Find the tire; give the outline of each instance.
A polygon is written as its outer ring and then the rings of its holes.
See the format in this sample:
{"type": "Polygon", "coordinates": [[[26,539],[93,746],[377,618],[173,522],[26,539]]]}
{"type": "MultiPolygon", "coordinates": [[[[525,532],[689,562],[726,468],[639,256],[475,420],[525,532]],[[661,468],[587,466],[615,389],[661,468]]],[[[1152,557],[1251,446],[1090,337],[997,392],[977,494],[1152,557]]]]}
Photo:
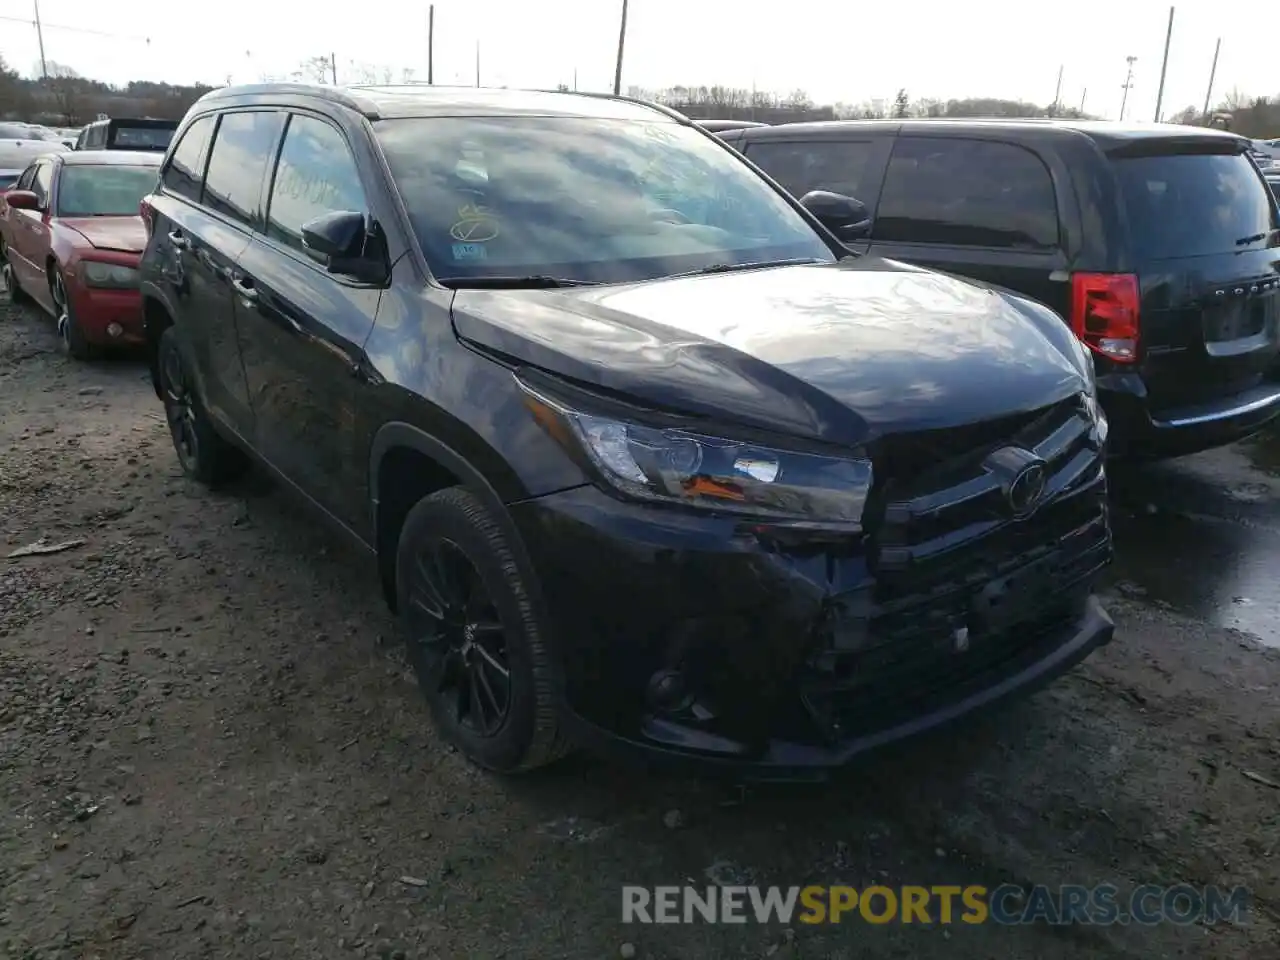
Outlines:
{"type": "Polygon", "coordinates": [[[176,329],[170,327],[162,333],[158,348],[158,367],[162,399],[168,424],[180,465],[187,476],[211,488],[231,480],[243,473],[249,463],[243,452],[224,439],[215,429],[204,407],[179,346],[176,329]]]}
{"type": "Polygon", "coordinates": [[[4,294],[5,301],[12,305],[23,305],[31,303],[31,298],[20,286],[10,263],[6,259],[0,268],[3,274],[4,294]]]}
{"type": "Polygon", "coordinates": [[[396,571],[398,609],[408,657],[440,733],[472,762],[503,775],[526,771],[551,763],[570,752],[558,729],[561,700],[559,675],[525,579],[503,532],[478,497],[456,486],[428,496],[411,508],[399,536],[396,571]]]}
{"type": "Polygon", "coordinates": [[[87,340],[81,327],[76,318],[61,275],[61,268],[55,265],[51,272],[50,289],[57,316],[57,326],[64,353],[74,360],[85,361],[94,359],[99,353],[98,347],[87,340]]]}

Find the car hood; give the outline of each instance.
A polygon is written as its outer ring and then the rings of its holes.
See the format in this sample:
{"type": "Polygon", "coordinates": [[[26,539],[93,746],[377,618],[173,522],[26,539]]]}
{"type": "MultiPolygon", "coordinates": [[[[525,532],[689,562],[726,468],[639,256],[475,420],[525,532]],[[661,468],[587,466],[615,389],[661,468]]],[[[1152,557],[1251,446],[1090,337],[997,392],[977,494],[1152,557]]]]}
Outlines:
{"type": "Polygon", "coordinates": [[[1039,408],[1083,390],[1086,382],[1082,359],[1066,326],[1046,307],[953,277],[893,262],[866,257],[829,265],[796,266],[651,281],[637,284],[542,291],[458,291],[452,305],[458,335],[511,360],[665,409],[839,444],[859,444],[890,433],[944,428],[1039,408]]]}
{"type": "Polygon", "coordinates": [[[96,217],[60,218],[59,223],[81,234],[93,248],[131,253],[142,253],[147,241],[145,227],[140,216],[96,217]]]}

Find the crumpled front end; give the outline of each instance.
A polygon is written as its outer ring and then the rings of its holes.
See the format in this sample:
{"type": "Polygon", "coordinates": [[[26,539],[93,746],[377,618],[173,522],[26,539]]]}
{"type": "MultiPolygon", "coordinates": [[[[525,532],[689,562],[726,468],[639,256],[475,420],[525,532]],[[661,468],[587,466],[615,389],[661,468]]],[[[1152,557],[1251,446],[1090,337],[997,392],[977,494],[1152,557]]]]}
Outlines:
{"type": "Polygon", "coordinates": [[[922,433],[886,438],[870,446],[877,478],[860,535],[767,524],[618,500],[590,485],[514,505],[512,511],[534,563],[565,667],[566,697],[577,732],[653,757],[725,768],[758,777],[802,777],[840,766],[860,754],[949,722],[980,707],[1049,681],[1110,639],[1113,626],[1091,595],[1095,577],[1112,557],[1101,435],[1087,400],[1076,396],[1039,410],[933,435],[922,433]]]}

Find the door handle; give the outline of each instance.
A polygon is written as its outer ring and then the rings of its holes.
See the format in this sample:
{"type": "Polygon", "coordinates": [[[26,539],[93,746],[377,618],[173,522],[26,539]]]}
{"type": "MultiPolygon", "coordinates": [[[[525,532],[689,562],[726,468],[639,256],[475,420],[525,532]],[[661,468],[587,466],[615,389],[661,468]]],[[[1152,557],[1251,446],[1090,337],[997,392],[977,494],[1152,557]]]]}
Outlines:
{"type": "Polygon", "coordinates": [[[258,292],[253,285],[252,280],[242,277],[233,277],[231,281],[233,287],[240,296],[247,301],[254,302],[258,299],[258,292]]]}
{"type": "Polygon", "coordinates": [[[176,250],[185,250],[190,246],[189,241],[179,232],[175,231],[168,233],[167,237],[176,250]]]}

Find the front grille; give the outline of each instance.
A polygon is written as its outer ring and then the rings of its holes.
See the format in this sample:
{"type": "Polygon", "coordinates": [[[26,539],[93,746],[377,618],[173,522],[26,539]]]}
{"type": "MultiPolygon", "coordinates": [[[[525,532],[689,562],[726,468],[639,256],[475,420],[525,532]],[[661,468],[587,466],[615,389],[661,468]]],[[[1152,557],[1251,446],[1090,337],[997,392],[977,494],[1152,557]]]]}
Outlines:
{"type": "MultiPolygon", "coordinates": [[[[1096,572],[1109,561],[1111,548],[1103,458],[1097,433],[1079,398],[999,421],[1003,434],[988,424],[953,432],[937,456],[877,458],[877,492],[868,514],[868,563],[875,578],[868,597],[844,605],[869,611],[861,640],[829,641],[809,663],[801,691],[811,714],[830,732],[890,723],[895,715],[959,693],[976,676],[1029,655],[1078,611],[1096,572]],[[1006,490],[987,458],[997,447],[1016,446],[1044,460],[1047,486],[1039,508],[1023,519],[1012,518],[1006,504],[1006,490]],[[970,649],[957,654],[957,631],[961,631],[970,649]]],[[[893,441],[893,451],[921,449],[916,439],[893,441]]]]}

